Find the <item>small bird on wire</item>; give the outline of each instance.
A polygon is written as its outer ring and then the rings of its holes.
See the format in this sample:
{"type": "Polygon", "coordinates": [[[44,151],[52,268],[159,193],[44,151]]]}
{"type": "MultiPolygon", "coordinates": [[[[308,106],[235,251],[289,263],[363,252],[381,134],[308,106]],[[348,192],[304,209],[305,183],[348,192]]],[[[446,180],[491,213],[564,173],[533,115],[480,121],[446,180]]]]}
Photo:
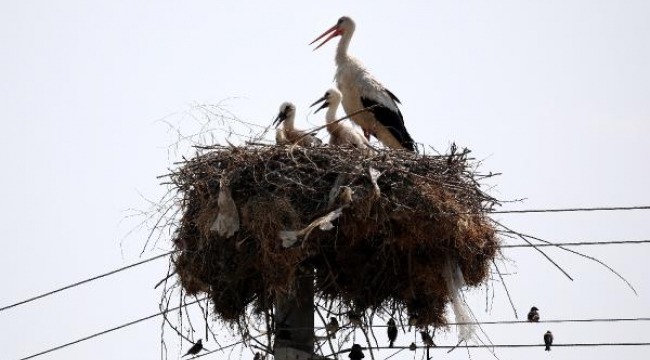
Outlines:
{"type": "Polygon", "coordinates": [[[334,338],[336,334],[336,332],[340,329],[338,320],[334,317],[331,317],[329,322],[325,327],[328,334],[330,338],[334,338]]]}
{"type": "Polygon", "coordinates": [[[396,326],[396,324],[393,318],[392,318],[388,320],[387,325],[387,333],[389,341],[389,348],[392,348],[396,339],[398,334],[398,330],[396,326]]]}
{"type": "Polygon", "coordinates": [[[417,347],[415,343],[413,341],[409,346],[409,350],[412,351],[416,351],[417,347]]]}
{"type": "Polygon", "coordinates": [[[349,321],[352,326],[362,326],[362,320],[359,314],[351,311],[352,312],[348,312],[348,317],[349,321]]]}
{"type": "Polygon", "coordinates": [[[531,322],[539,322],[540,318],[538,311],[538,308],[537,308],[533,306],[527,316],[528,321],[531,322]]]}
{"type": "Polygon", "coordinates": [[[551,350],[551,346],[553,342],[553,336],[551,332],[552,331],[547,331],[544,335],[545,351],[549,351],[551,350]]]}
{"type": "Polygon", "coordinates": [[[410,332],[412,326],[417,326],[418,321],[418,317],[417,314],[411,314],[408,321],[409,327],[408,331],[410,332]]]}
{"type": "Polygon", "coordinates": [[[264,355],[262,353],[258,352],[256,352],[254,356],[254,360],[264,360],[264,355]]]}
{"type": "Polygon", "coordinates": [[[432,338],[431,337],[428,333],[429,332],[422,331],[420,332],[422,340],[425,345],[429,347],[431,346],[435,346],[435,343],[434,343],[432,338]]]}
{"type": "Polygon", "coordinates": [[[364,358],[365,356],[362,351],[362,349],[360,345],[358,344],[353,344],[349,354],[349,358],[352,360],[360,360],[364,358]]]}
{"type": "Polygon", "coordinates": [[[188,355],[195,355],[199,353],[203,348],[202,341],[202,339],[199,339],[187,352],[183,357],[187,356],[188,355]]]}

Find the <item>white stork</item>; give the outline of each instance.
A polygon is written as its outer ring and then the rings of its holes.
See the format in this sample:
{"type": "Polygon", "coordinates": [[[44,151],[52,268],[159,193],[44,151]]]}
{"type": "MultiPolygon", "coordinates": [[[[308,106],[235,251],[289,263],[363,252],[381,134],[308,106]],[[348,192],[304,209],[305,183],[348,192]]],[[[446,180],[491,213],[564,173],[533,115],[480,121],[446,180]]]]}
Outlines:
{"type": "Polygon", "coordinates": [[[281,104],[279,113],[272,123],[277,127],[281,124],[283,125],[281,132],[276,130],[276,141],[279,145],[294,144],[301,146],[314,146],[321,145],[322,141],[306,131],[298,130],[294,128],[295,112],[295,105],[289,102],[285,102],[281,104]]]}
{"type": "Polygon", "coordinates": [[[341,102],[342,96],[340,92],[336,89],[333,88],[326,91],[325,95],[311,105],[312,107],[322,102],[324,103],[315,111],[315,113],[327,107],[326,120],[326,128],[330,135],[329,144],[340,146],[351,145],[360,149],[365,149],[370,147],[367,139],[358,131],[347,123],[341,122],[337,122],[337,117],[336,113],[341,102]]]}
{"type": "Polygon", "coordinates": [[[398,107],[399,99],[370,74],[360,61],[348,54],[348,48],[355,29],[355,22],[349,17],[345,16],[340,18],[336,24],[313,41],[310,45],[329,34],[327,38],[314,49],[314,51],[336,36],[341,36],[337,49],[335,59],[337,69],[335,77],[337,85],[343,95],[343,107],[348,115],[367,107],[373,106],[371,110],[363,112],[353,116],[352,120],[362,127],[367,138],[371,133],[381,142],[390,148],[399,149],[415,150],[415,144],[405,127],[403,117],[398,107]]]}

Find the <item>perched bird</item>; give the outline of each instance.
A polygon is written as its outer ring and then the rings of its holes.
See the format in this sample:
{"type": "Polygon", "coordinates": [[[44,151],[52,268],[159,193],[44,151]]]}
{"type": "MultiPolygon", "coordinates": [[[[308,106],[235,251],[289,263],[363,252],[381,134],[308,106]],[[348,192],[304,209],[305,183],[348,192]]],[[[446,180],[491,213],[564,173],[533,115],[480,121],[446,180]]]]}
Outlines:
{"type": "Polygon", "coordinates": [[[537,308],[533,306],[527,316],[528,321],[531,322],[539,322],[540,318],[538,311],[538,308],[537,308]]]}
{"type": "Polygon", "coordinates": [[[252,360],[264,360],[264,355],[262,353],[258,352],[256,352],[254,356],[254,359],[252,360]]]}
{"type": "Polygon", "coordinates": [[[328,334],[330,338],[334,338],[335,337],[336,333],[339,329],[339,325],[338,321],[335,317],[331,317],[329,322],[325,327],[328,334]]]}
{"type": "Polygon", "coordinates": [[[365,356],[362,351],[362,349],[360,345],[358,344],[353,344],[349,354],[349,358],[352,360],[360,360],[364,358],[365,356]]]}
{"type": "Polygon", "coordinates": [[[312,107],[322,102],[323,102],[322,106],[317,109],[315,113],[327,107],[326,120],[326,128],[330,135],[329,144],[340,146],[351,145],[357,148],[364,149],[370,146],[368,141],[364,136],[364,135],[348,124],[343,122],[336,122],[337,120],[336,112],[341,102],[342,96],[340,92],[336,89],[333,88],[326,91],[325,95],[312,104],[312,107]]]}
{"type": "Polygon", "coordinates": [[[429,332],[422,331],[420,332],[423,343],[427,346],[435,346],[435,343],[434,343],[432,338],[431,337],[428,333],[429,332]]]}
{"type": "Polygon", "coordinates": [[[336,24],[313,41],[310,45],[329,34],[327,38],[314,49],[314,51],[336,36],[341,36],[336,52],[335,60],[337,67],[335,78],[337,85],[343,96],[343,108],[348,115],[365,108],[372,107],[369,111],[365,111],[352,116],[352,120],[362,128],[367,138],[372,135],[386,146],[395,149],[405,149],[415,151],[415,144],[405,127],[402,114],[398,107],[399,99],[372,76],[360,61],[348,54],[348,48],[356,26],[354,21],[349,17],[345,16],[340,18],[336,24]]]}
{"type": "Polygon", "coordinates": [[[410,332],[412,326],[417,326],[418,322],[418,318],[417,314],[411,314],[409,317],[408,323],[409,327],[408,331],[410,332]]]}
{"type": "MultiPolygon", "coordinates": [[[[362,326],[362,320],[358,313],[354,312],[348,312],[348,318],[351,325],[356,326],[362,326]]],[[[347,186],[346,189],[344,189],[342,193],[347,189],[349,190],[349,188],[347,186]]],[[[348,200],[348,203],[351,202],[351,198],[349,202],[348,200]]]]}
{"type": "Polygon", "coordinates": [[[274,119],[273,124],[277,127],[281,124],[283,124],[282,132],[281,136],[276,130],[276,142],[284,142],[286,138],[286,143],[282,144],[296,144],[300,146],[316,146],[322,144],[322,141],[311,134],[305,131],[295,129],[294,125],[296,110],[295,105],[289,102],[285,102],[280,105],[280,110],[276,118],[274,119]]]}
{"type": "Polygon", "coordinates": [[[552,331],[547,331],[544,335],[545,351],[549,351],[551,350],[551,346],[553,342],[553,336],[551,332],[552,331]]]}
{"type": "Polygon", "coordinates": [[[411,351],[415,351],[417,348],[416,344],[413,341],[409,346],[409,350],[411,351]]]}
{"type": "Polygon", "coordinates": [[[203,348],[202,341],[202,339],[199,339],[187,352],[183,357],[187,356],[188,355],[195,355],[199,353],[203,348]]]}
{"type": "Polygon", "coordinates": [[[392,318],[388,320],[387,325],[387,333],[389,341],[389,348],[392,348],[396,339],[398,334],[398,330],[396,326],[396,324],[393,318],[392,318]]]}

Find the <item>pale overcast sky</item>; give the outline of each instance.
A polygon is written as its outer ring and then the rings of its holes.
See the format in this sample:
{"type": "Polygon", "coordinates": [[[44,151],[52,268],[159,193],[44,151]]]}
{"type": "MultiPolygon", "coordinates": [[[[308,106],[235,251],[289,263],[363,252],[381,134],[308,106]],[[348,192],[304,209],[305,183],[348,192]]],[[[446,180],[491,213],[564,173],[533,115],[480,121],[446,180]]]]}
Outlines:
{"type": "MultiPolygon", "coordinates": [[[[650,205],[648,158],[650,151],[650,2],[602,0],[309,2],[305,1],[25,1],[0,3],[0,158],[3,169],[0,184],[5,193],[0,214],[4,254],[0,267],[0,307],[138,260],[148,231],[136,231],[120,242],[140,219],[126,217],[131,209],[149,209],[145,199],[157,199],[166,191],[156,178],[183,155],[167,151],[175,137],[160,120],[169,115],[183,133],[191,133],[191,122],[178,115],[194,104],[224,104],[236,117],[266,127],[283,101],[292,101],[298,106],[297,126],[305,128],[322,122],[321,116],[308,116],[308,106],[333,84],[335,40],[314,53],[308,43],[346,14],[354,18],[358,26],[350,50],[401,100],[406,126],[417,141],[445,151],[452,141],[469,148],[483,161],[482,170],[504,173],[491,181],[491,194],[503,200],[525,198],[524,203],[506,204],[506,209],[650,205]]],[[[518,311],[522,317],[533,304],[540,308],[543,319],[622,317],[650,317],[650,246],[644,245],[577,248],[608,263],[630,280],[640,293],[637,298],[619,279],[599,265],[555,249],[547,252],[576,278],[572,283],[532,249],[503,250],[509,261],[507,282],[518,311]]],[[[159,261],[0,313],[1,359],[17,359],[156,312],[161,292],[152,288],[167,273],[167,262],[159,261]]],[[[515,229],[553,241],[591,241],[650,239],[649,211],[628,212],[499,215],[495,217],[515,229]]],[[[557,343],[650,341],[650,323],[492,325],[483,327],[494,343],[541,343],[544,331],[553,330],[557,343]]],[[[160,359],[161,321],[157,318],[41,357],[46,359],[160,359]]],[[[499,359],[638,359],[647,357],[648,347],[598,348],[516,349],[497,349],[499,359]]],[[[470,292],[468,301],[481,320],[514,320],[501,284],[495,283],[494,307],[486,313],[484,289],[470,292]]],[[[466,350],[434,353],[434,357],[468,359],[466,350]]],[[[166,238],[143,255],[149,257],[171,248],[166,238]]],[[[178,356],[177,339],[167,329],[170,359],[178,356]]],[[[471,350],[473,359],[492,359],[487,350],[471,350]]],[[[414,334],[399,334],[398,345],[408,345],[414,334]]],[[[454,343],[453,329],[438,343],[454,343]]],[[[414,354],[405,352],[393,359],[411,359],[414,354]]],[[[223,352],[205,358],[225,358],[223,352]]],[[[205,346],[216,348],[212,339],[205,346]]]]}

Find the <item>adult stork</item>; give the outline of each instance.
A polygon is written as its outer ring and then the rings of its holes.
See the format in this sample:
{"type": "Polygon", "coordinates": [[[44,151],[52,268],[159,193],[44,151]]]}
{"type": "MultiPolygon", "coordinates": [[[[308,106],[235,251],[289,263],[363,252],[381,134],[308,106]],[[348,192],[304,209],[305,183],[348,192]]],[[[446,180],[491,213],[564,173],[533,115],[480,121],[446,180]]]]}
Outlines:
{"type": "Polygon", "coordinates": [[[333,88],[326,91],[325,95],[311,105],[312,107],[322,102],[323,104],[314,112],[316,113],[322,109],[327,108],[325,120],[326,120],[326,128],[330,135],[329,144],[340,146],[351,145],[360,149],[365,149],[370,147],[368,141],[364,136],[364,135],[348,124],[340,121],[338,123],[336,113],[341,102],[342,96],[340,92],[336,89],[333,88]]]}
{"type": "Polygon", "coordinates": [[[306,131],[298,130],[294,128],[294,125],[296,109],[295,105],[289,102],[285,102],[280,105],[280,110],[276,118],[274,119],[273,123],[277,128],[281,123],[283,126],[281,131],[276,131],[276,141],[279,145],[294,144],[301,146],[316,146],[322,144],[322,141],[313,135],[306,131]]]}
{"type": "Polygon", "coordinates": [[[345,16],[340,18],[336,24],[313,41],[310,45],[330,34],[327,38],[314,49],[318,49],[334,37],[341,36],[337,49],[335,59],[337,69],[335,77],[337,85],[343,95],[343,107],[348,115],[367,107],[372,107],[369,111],[365,111],[352,116],[353,121],[362,127],[367,138],[372,135],[389,148],[415,150],[415,144],[405,127],[403,117],[398,107],[399,99],[370,74],[360,61],[348,54],[348,48],[355,29],[355,22],[349,17],[345,16]]]}

